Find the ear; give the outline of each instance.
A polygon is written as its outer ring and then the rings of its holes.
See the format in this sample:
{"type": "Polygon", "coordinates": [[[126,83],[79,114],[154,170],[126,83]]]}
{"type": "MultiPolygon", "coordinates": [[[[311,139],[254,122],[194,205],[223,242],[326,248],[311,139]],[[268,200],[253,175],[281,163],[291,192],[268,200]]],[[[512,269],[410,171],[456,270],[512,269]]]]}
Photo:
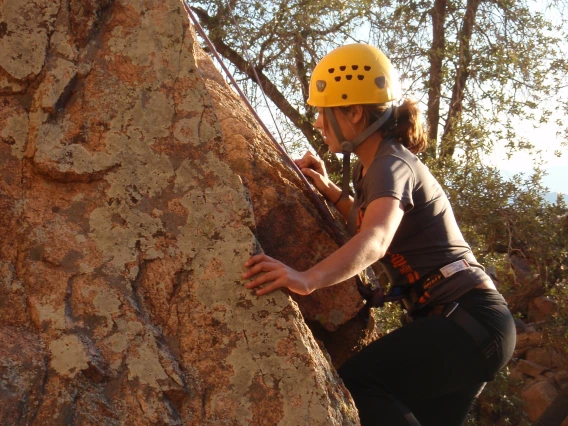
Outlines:
{"type": "Polygon", "coordinates": [[[350,117],[353,124],[357,124],[365,119],[365,116],[363,108],[361,105],[352,105],[350,109],[350,117]]]}

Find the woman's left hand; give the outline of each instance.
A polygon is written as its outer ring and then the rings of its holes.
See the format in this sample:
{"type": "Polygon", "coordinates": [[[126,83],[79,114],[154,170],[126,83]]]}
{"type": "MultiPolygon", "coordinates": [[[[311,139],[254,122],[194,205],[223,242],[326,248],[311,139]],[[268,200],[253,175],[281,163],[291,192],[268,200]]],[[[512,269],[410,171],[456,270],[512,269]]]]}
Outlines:
{"type": "Polygon", "coordinates": [[[262,288],[256,290],[256,295],[263,295],[285,286],[293,292],[301,295],[305,295],[309,294],[313,291],[310,287],[310,282],[305,272],[299,272],[276,260],[264,254],[260,254],[251,257],[243,266],[251,268],[243,274],[241,278],[246,279],[255,276],[263,272],[264,273],[246,284],[246,288],[254,288],[266,283],[270,283],[262,288]]]}

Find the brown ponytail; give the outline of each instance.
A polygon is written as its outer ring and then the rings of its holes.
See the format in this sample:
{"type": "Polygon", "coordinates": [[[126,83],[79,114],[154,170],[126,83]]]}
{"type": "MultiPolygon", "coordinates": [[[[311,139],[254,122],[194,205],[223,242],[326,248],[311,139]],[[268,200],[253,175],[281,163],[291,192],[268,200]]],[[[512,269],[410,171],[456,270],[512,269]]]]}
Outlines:
{"type": "MultiPolygon", "coordinates": [[[[394,137],[398,142],[403,144],[408,150],[415,154],[426,150],[428,144],[428,140],[426,132],[422,123],[421,113],[417,106],[417,102],[407,99],[400,105],[394,107],[394,112],[385,124],[380,129],[383,138],[387,138],[394,137]]],[[[383,104],[378,105],[362,105],[367,115],[370,124],[376,120],[384,111],[387,107],[383,104]]]]}

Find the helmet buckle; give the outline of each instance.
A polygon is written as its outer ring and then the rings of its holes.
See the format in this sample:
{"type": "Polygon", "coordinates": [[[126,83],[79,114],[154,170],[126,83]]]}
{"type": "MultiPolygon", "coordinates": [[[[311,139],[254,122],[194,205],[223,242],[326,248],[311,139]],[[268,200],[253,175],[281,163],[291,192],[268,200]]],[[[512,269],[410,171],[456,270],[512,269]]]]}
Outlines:
{"type": "Polygon", "coordinates": [[[341,143],[342,153],[352,153],[354,149],[354,146],[352,142],[350,141],[344,141],[341,143]]]}

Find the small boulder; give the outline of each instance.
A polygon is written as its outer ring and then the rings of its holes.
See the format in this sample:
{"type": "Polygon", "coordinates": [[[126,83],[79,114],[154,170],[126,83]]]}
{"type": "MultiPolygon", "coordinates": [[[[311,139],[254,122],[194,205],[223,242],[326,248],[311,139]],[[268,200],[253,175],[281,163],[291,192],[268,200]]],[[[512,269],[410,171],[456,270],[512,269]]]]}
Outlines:
{"type": "Polygon", "coordinates": [[[568,386],[568,371],[566,370],[561,370],[556,372],[554,376],[554,380],[557,386],[561,389],[562,389],[567,386],[568,386]]]}
{"type": "Polygon", "coordinates": [[[526,405],[526,412],[531,422],[535,422],[540,417],[555,398],[557,396],[558,392],[554,386],[547,379],[542,381],[534,382],[523,389],[521,396],[526,405]]]}
{"type": "Polygon", "coordinates": [[[544,320],[550,317],[553,313],[557,311],[558,307],[556,301],[546,296],[540,296],[533,299],[529,302],[528,309],[528,319],[535,322],[544,320]]]}
{"type": "Polygon", "coordinates": [[[520,360],[516,367],[517,370],[531,377],[535,378],[540,375],[544,373],[548,368],[535,362],[524,360],[520,360]]]}

